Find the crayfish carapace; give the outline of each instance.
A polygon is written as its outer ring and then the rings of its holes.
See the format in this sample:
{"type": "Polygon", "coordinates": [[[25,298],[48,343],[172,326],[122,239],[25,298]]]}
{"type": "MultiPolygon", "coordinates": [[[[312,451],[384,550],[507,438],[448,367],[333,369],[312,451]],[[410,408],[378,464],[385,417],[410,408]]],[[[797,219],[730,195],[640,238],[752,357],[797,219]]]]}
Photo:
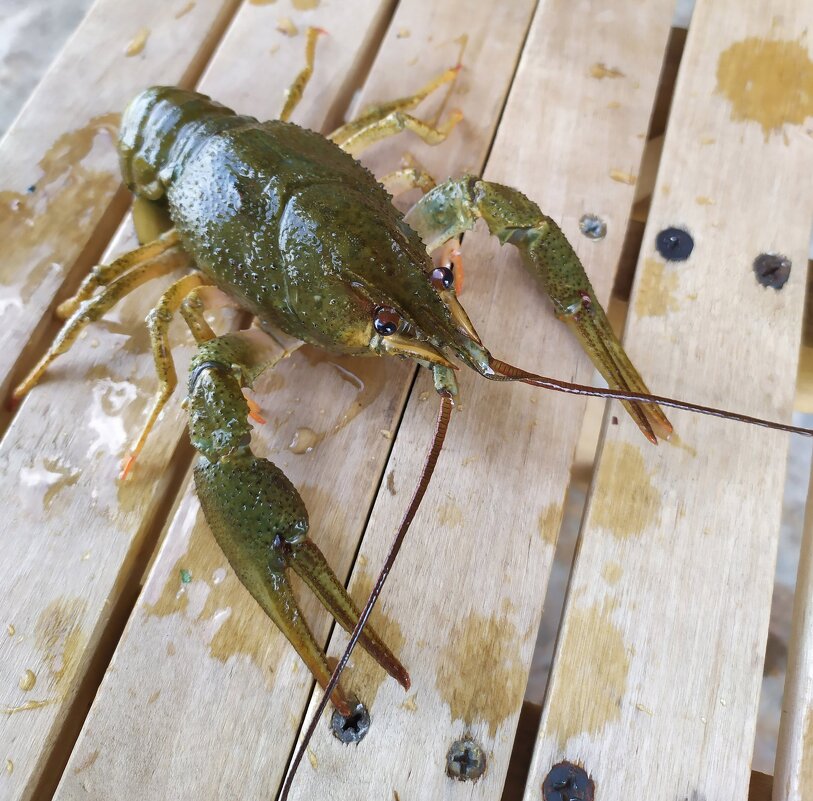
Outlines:
{"type": "Polygon", "coordinates": [[[519,380],[542,387],[621,400],[648,440],[668,437],[672,429],[658,403],[805,433],[809,431],[651,396],[610,327],[577,256],[556,223],[518,190],[465,175],[438,185],[414,167],[393,176],[395,181],[425,189],[425,194],[404,217],[395,209],[385,188],[352,157],[368,144],[406,129],[430,143],[441,143],[461,117],[454,112],[437,128],[406,113],[438,86],[453,81],[458,68],[448,70],[414,95],[375,107],[326,138],[287,122],[310,72],[317,30],[308,36],[308,66],[289,91],[282,120],[265,122],[241,116],[202,95],[176,88],[154,87],[135,97],[124,114],[118,145],[124,181],[138,197],[165,205],[175,226],[158,239],[91,271],[74,297],[58,307],[65,323],[50,349],[13,395],[18,399],[31,389],[56,356],[67,351],[85,326],[109,311],[122,296],[149,280],[184,268],[185,274],[164,292],[147,320],[160,387],[152,409],[125,469],[129,468],[177,381],[168,340],[168,325],[177,311],[185,318],[199,347],[190,367],[187,402],[191,440],[200,455],[193,474],[207,522],[242,583],[289,640],[342,714],[350,710],[337,679],[357,639],[401,685],[410,686],[407,671],[371,628],[364,625],[422,495],[439,452],[457,386],[453,359],[491,380],[519,380]],[[307,538],[308,514],[298,492],[277,466],[252,454],[249,415],[254,413],[241,391],[289,351],[266,335],[278,332],[338,354],[392,356],[411,359],[432,370],[442,403],[433,445],[423,474],[388,560],[363,612],[359,612],[320,552],[307,538]],[[472,227],[479,218],[502,243],[513,244],[554,305],[556,314],[570,326],[612,389],[603,390],[556,381],[508,365],[490,354],[456,296],[453,268],[434,266],[429,254],[472,227]],[[298,608],[286,573],[290,568],[297,572],[341,625],[354,632],[347,650],[333,673],[298,608]],[[225,305],[247,310],[258,320],[259,329],[216,336],[204,316],[204,310],[225,305]]]}

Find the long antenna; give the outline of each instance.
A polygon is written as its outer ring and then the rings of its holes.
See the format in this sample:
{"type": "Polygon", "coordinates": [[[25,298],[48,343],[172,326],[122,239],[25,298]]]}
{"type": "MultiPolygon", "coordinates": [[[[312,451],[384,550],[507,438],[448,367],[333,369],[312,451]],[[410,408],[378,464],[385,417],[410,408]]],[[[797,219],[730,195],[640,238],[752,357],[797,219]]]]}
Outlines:
{"type": "Polygon", "coordinates": [[[294,757],[290,770],[285,779],[280,796],[278,801],[287,801],[294,778],[311,739],[333,692],[371,613],[400,550],[408,530],[424,496],[438,460],[449,424],[453,403],[452,395],[442,390],[439,394],[441,400],[433,440],[417,485],[409,505],[404,515],[380,573],[369,596],[344,652],[334,670],[294,757]]]}
{"type": "Polygon", "coordinates": [[[664,406],[737,421],[777,430],[813,437],[813,429],[784,424],[746,415],[665,397],[621,390],[598,388],[559,380],[531,373],[492,357],[489,361],[489,365],[497,374],[484,376],[493,380],[517,380],[531,385],[564,393],[634,402],[658,404],[664,406]]]}

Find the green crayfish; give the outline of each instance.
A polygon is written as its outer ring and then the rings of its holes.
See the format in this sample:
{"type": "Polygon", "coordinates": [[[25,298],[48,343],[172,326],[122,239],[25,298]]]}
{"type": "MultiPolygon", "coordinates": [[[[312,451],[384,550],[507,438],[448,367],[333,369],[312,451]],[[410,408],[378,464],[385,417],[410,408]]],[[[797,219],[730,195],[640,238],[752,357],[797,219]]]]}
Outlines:
{"type": "MultiPolygon", "coordinates": [[[[66,352],[84,327],[107,312],[122,296],[149,280],[185,268],[185,274],[165,291],[147,319],[160,387],[148,419],[127,463],[127,469],[177,382],[168,340],[168,324],[177,311],[185,318],[199,346],[190,366],[188,401],[190,439],[200,455],[193,475],[207,522],[242,583],[289,640],[341,714],[350,714],[350,704],[337,679],[344,660],[333,674],[299,610],[286,573],[292,567],[343,627],[404,687],[410,686],[408,673],[376,633],[364,624],[384,576],[361,615],[319,550],[307,537],[309,517],[299,494],[280,469],[251,451],[250,407],[241,391],[288,352],[279,342],[279,333],[338,354],[408,358],[431,370],[443,404],[432,455],[437,458],[452,398],[457,395],[453,357],[489,380],[521,380],[542,387],[620,399],[650,441],[668,437],[672,428],[657,403],[730,416],[693,405],[651,396],[612,331],[577,256],[556,223],[519,191],[466,174],[437,185],[416,167],[394,175],[395,181],[426,190],[405,217],[393,206],[387,190],[352,157],[371,142],[407,129],[431,144],[444,140],[461,116],[453,112],[443,126],[430,125],[406,113],[438,86],[453,80],[457,69],[448,70],[413,96],[375,107],[326,138],[287,122],[311,72],[316,31],[309,32],[308,65],[290,90],[281,120],[265,122],[241,116],[202,95],[175,88],[153,87],[136,96],[124,114],[118,145],[123,178],[135,195],[167,207],[174,227],[154,241],[91,271],[75,295],[58,308],[65,323],[50,349],[13,395],[18,399],[31,389],[57,355],[66,352]],[[525,264],[554,303],[556,315],[571,327],[612,389],[606,391],[560,382],[520,370],[491,356],[456,296],[454,266],[435,267],[429,254],[473,227],[476,220],[483,219],[491,233],[520,251],[525,264]],[[204,317],[204,310],[227,305],[251,312],[260,327],[217,337],[204,317]]],[[[413,515],[434,464],[431,457],[410,511],[413,515]]]]}

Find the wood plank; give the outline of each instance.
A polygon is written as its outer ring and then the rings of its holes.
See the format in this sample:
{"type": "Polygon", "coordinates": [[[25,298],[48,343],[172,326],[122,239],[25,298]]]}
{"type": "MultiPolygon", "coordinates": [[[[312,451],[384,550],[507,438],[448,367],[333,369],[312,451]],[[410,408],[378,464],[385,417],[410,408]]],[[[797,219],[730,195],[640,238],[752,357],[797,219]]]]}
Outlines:
{"type": "MultiPolygon", "coordinates": [[[[147,548],[153,545],[180,468],[184,473],[189,460],[171,461],[179,442],[187,436],[178,400],[166,412],[138,463],[134,479],[121,486],[115,481],[125,449],[137,433],[157,384],[143,321],[159,292],[152,288],[129,298],[105,322],[93,327],[22,405],[0,447],[5,540],[0,582],[3,587],[2,621],[14,634],[0,637],[0,674],[3,688],[0,709],[16,711],[0,715],[0,737],[14,770],[4,777],[3,798],[44,797],[38,780],[67,720],[80,724],[100,676],[86,676],[89,670],[100,673],[115,643],[104,641],[108,630],[116,634],[135,598],[147,548]],[[37,677],[35,686],[26,691],[18,684],[29,669],[37,677]],[[102,665],[92,660],[101,651],[102,665]],[[43,581],[54,574],[59,581],[43,581]]],[[[281,107],[284,89],[302,67],[304,38],[289,38],[276,30],[282,9],[247,5],[239,14],[203,83],[206,90],[246,111],[252,105],[246,88],[254,86],[254,109],[259,115],[274,116],[281,107]],[[261,85],[251,79],[254,69],[265,76],[261,85]]],[[[351,89],[345,84],[356,76],[391,6],[388,0],[368,0],[349,23],[332,25],[333,35],[320,43],[319,90],[307,96],[299,118],[319,128],[337,98],[351,89]]],[[[129,220],[119,233],[106,257],[135,246],[129,220]]],[[[178,350],[179,374],[183,376],[190,352],[189,335],[179,326],[172,334],[186,345],[178,350]]],[[[323,2],[321,19],[340,17],[334,6],[323,2]]],[[[300,26],[307,26],[315,14],[293,15],[300,26]]]]}
{"type": "Polygon", "coordinates": [[[0,335],[0,397],[6,398],[12,378],[24,372],[50,325],[55,298],[65,282],[75,281],[76,270],[89,268],[127,209],[124,192],[117,194],[121,184],[116,153],[112,145],[122,109],[141,87],[158,82],[186,84],[197,76],[238,5],[238,0],[198,0],[189,12],[177,17],[187,4],[184,0],[146,0],[136,3],[98,0],[54,63],[0,143],[0,175],[4,176],[0,199],[0,236],[5,244],[0,275],[0,312],[4,321],[0,335]]]}
{"type": "MultiPolygon", "coordinates": [[[[197,500],[187,492],[106,677],[57,793],[59,799],[127,793],[160,797],[181,785],[204,797],[266,797],[281,777],[312,682],[297,658],[237,582],[199,515],[197,500]],[[178,759],[178,736],[197,745],[178,759]],[[179,569],[188,570],[192,577],[187,587],[180,583],[179,569]],[[225,731],[229,732],[230,749],[217,747],[225,731]],[[182,733],[171,721],[182,722],[182,733]]],[[[332,360],[312,350],[295,355],[256,389],[270,424],[257,431],[257,450],[275,459],[296,483],[309,507],[312,535],[342,576],[346,575],[391,443],[383,433],[396,427],[410,371],[403,365],[366,360],[332,360]],[[306,427],[329,434],[346,416],[350,423],[321,441],[311,454],[294,454],[287,448],[297,428],[306,427]]],[[[493,76],[487,91],[458,98],[471,119],[446,148],[454,168],[459,169],[464,154],[485,155],[531,13],[531,1],[498,17],[505,22],[500,42],[488,37],[493,12],[474,14],[467,20],[474,82],[493,76]],[[494,109],[491,116],[477,116],[476,109],[494,109]]],[[[390,59],[374,68],[385,80],[363,102],[405,94],[457,58],[459,29],[453,29],[423,63],[396,70],[390,67],[410,60],[411,53],[399,44],[413,37],[421,42],[438,29],[438,17],[429,12],[429,3],[414,1],[399,8],[419,22],[408,37],[397,38],[403,27],[397,16],[384,49],[390,59]]],[[[323,2],[311,19],[329,31],[328,40],[353,45],[358,41],[358,20],[323,2]]],[[[306,93],[312,127],[319,127],[309,97],[319,98],[325,77],[343,71],[319,46],[313,93],[306,93]]],[[[330,623],[309,596],[300,592],[305,613],[324,642],[330,623]]],[[[369,163],[387,170],[397,165],[397,157],[379,164],[380,154],[369,163]]],[[[400,148],[414,149],[414,142],[401,140],[400,148]]],[[[299,69],[301,55],[290,59],[299,69]]]]}
{"type": "MultiPolygon", "coordinates": [[[[401,653],[410,669],[414,687],[407,696],[391,682],[381,683],[362,655],[357,657],[348,681],[371,706],[372,726],[358,748],[343,747],[321,722],[293,789],[292,798],[339,799],[358,793],[359,785],[369,798],[496,798],[503,787],[555,544],[584,405],[575,399],[538,393],[529,387],[488,384],[467,372],[460,375],[462,408],[455,414],[439,468],[382,600],[382,627],[405,641],[401,653]],[[445,775],[446,755],[453,742],[468,732],[487,754],[488,770],[475,784],[456,781],[445,775]]],[[[634,186],[611,178],[616,171],[635,174],[639,162],[669,28],[671,3],[604,5],[587,26],[565,1],[539,5],[484,175],[524,190],[561,224],[587,265],[600,298],[607,301],[633,200],[634,186]],[[577,223],[584,212],[599,213],[608,224],[608,237],[595,243],[580,236],[577,223]]],[[[467,284],[462,298],[485,342],[496,354],[562,377],[588,381],[593,370],[561,325],[543,307],[546,301],[520,267],[516,252],[476,232],[465,240],[467,284]]],[[[351,592],[362,599],[378,570],[423,461],[436,409],[426,376],[418,376],[388,467],[399,493],[379,492],[351,583],[351,592]]],[[[332,639],[330,652],[339,654],[347,639],[340,631],[332,639]]]]}
{"type": "MultiPolygon", "coordinates": [[[[608,801],[645,794],[652,798],[746,798],[772,590],[787,442],[785,435],[683,413],[670,414],[678,433],[672,444],[653,449],[614,407],[605,420],[605,435],[571,584],[525,798],[536,799],[550,767],[564,758],[584,766],[596,784],[596,796],[608,801]]],[[[800,1],[741,3],[700,1],[695,11],[682,64],[627,323],[626,348],[656,391],[780,420],[790,418],[804,298],[806,254],[813,192],[807,179],[813,157],[807,130],[794,122],[806,114],[792,81],[805,72],[786,65],[806,62],[804,31],[813,23],[813,6],[800,1]],[[789,282],[779,291],[758,285],[751,264],[760,252],[785,254],[794,263],[789,282]],[[687,228],[695,240],[690,260],[668,264],[655,252],[656,233],[671,224],[687,228]]]]}
{"type": "Polygon", "coordinates": [[[813,493],[809,493],[796,583],[791,635],[774,774],[773,801],[799,801],[813,796],[813,625],[813,517],[813,493]]]}

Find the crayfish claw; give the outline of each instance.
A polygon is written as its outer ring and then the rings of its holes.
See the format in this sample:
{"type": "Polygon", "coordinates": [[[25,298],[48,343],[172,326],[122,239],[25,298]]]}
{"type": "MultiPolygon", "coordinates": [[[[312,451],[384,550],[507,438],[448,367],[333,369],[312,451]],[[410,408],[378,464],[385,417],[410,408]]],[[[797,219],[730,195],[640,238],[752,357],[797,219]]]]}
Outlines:
{"type": "MultiPolygon", "coordinates": [[[[315,594],[325,608],[348,633],[352,633],[360,615],[359,610],[327,562],[324,556],[315,544],[307,540],[291,548],[289,564],[315,594]]],[[[359,642],[373,659],[406,690],[410,688],[410,678],[407,671],[371,626],[367,625],[360,634],[359,642]]]]}

